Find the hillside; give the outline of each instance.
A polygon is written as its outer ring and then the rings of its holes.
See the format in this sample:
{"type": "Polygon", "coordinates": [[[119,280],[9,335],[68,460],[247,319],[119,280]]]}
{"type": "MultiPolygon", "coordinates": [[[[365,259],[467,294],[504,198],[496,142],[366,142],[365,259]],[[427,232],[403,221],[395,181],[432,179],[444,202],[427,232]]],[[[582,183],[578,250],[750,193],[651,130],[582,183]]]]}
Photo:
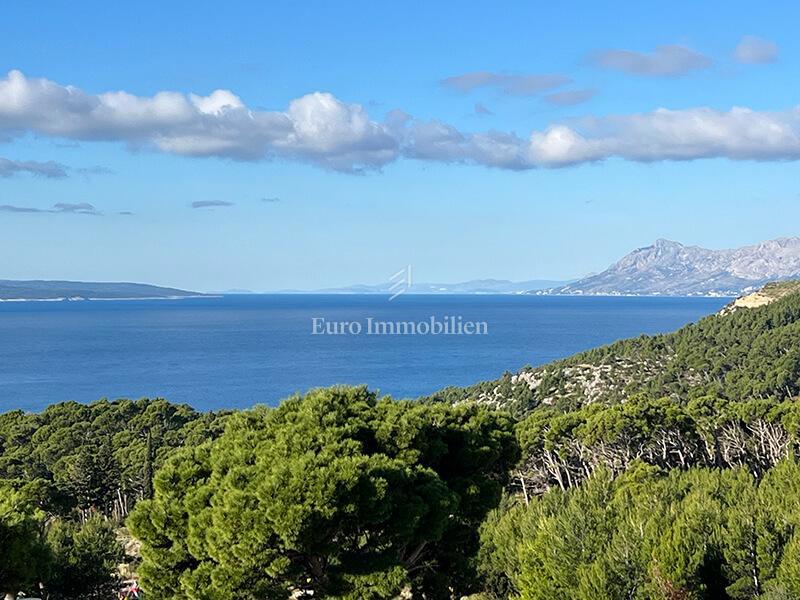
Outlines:
{"type": "Polygon", "coordinates": [[[686,246],[677,242],[660,239],[652,245],[633,251],[601,273],[587,277],[566,285],[550,289],[545,293],[575,295],[669,295],[676,296],[699,295],[736,296],[755,290],[768,282],[800,276],[800,238],[794,237],[766,241],[756,245],[730,250],[711,250],[695,246],[686,246]]]}
{"type": "Polygon", "coordinates": [[[609,405],[625,401],[639,393],[685,401],[705,395],[713,395],[732,400],[772,397],[779,400],[800,394],[800,281],[768,284],[756,294],[737,300],[720,312],[672,333],[624,340],[536,368],[525,368],[514,374],[506,373],[501,378],[464,388],[446,388],[432,397],[452,401],[472,399],[511,409],[516,415],[523,415],[542,405],[568,410],[595,403],[609,405]]]}
{"type": "Polygon", "coordinates": [[[8,280],[0,280],[0,300],[55,300],[64,299],[75,300],[98,299],[134,299],[157,298],[177,298],[203,295],[196,292],[145,284],[121,282],[83,282],[32,280],[28,281],[8,280]]]}

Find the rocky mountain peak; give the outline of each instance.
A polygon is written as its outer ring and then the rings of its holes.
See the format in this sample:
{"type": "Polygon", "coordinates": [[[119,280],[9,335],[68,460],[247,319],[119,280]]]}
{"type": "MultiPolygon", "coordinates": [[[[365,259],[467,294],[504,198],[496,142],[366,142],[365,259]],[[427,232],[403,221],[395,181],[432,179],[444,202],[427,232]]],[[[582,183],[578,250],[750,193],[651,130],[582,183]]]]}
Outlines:
{"type": "Polygon", "coordinates": [[[558,294],[621,295],[696,295],[737,296],[751,291],[770,281],[800,277],[800,237],[784,237],[737,249],[713,250],[695,246],[687,246],[672,240],[658,239],[652,245],[635,250],[609,267],[606,271],[549,291],[558,294]]]}
{"type": "Polygon", "coordinates": [[[685,246],[678,242],[670,240],[663,238],[658,238],[650,248],[662,249],[667,248],[682,248],[685,246]]]}

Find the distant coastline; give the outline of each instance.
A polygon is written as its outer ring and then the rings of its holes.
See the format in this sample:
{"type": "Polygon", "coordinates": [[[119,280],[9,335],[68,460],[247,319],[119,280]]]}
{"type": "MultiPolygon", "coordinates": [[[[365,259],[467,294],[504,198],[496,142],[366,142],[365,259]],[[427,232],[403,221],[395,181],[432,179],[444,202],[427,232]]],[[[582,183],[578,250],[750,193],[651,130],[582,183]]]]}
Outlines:
{"type": "Polygon", "coordinates": [[[623,297],[646,298],[735,298],[740,296],[744,293],[749,293],[749,289],[739,293],[731,291],[717,292],[689,293],[670,293],[652,292],[646,293],[616,292],[612,291],[595,293],[583,292],[566,293],[549,291],[546,290],[529,292],[524,295],[559,297],[623,297]]]}
{"type": "Polygon", "coordinates": [[[44,302],[76,302],[99,301],[126,301],[149,300],[180,300],[196,298],[220,298],[224,294],[193,294],[195,295],[175,296],[130,297],[67,297],[45,298],[0,298],[0,303],[44,302]]]}
{"type": "Polygon", "coordinates": [[[196,297],[206,297],[204,293],[148,284],[125,282],[93,282],[50,280],[0,280],[0,302],[42,301],[123,300],[178,299],[196,297]]]}
{"type": "MultiPolygon", "coordinates": [[[[382,291],[369,292],[361,291],[290,291],[256,292],[243,293],[197,293],[181,295],[147,296],[107,296],[103,297],[83,296],[65,296],[42,298],[0,297],[0,303],[55,302],[71,303],[76,302],[133,301],[203,299],[242,296],[336,296],[391,297],[389,293],[382,291]]],[[[528,297],[532,296],[586,298],[737,298],[742,294],[728,293],[691,293],[687,294],[606,292],[602,293],[561,293],[544,290],[523,292],[469,292],[459,291],[437,292],[413,291],[408,292],[404,295],[417,297],[474,296],[508,296],[528,297]]]]}

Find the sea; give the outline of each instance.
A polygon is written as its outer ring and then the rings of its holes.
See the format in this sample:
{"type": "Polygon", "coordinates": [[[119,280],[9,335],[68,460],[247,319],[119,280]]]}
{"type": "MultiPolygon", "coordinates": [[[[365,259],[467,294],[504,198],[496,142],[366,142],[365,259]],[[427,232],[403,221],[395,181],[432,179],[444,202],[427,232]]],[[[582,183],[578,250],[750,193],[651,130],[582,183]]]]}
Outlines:
{"type": "Polygon", "coordinates": [[[314,295],[233,295],[167,300],[0,302],[0,411],[15,409],[38,411],[53,403],[70,400],[89,402],[100,399],[157,397],[207,410],[249,407],[256,404],[277,405],[283,398],[317,387],[338,384],[362,384],[396,398],[416,398],[449,386],[469,385],[527,365],[539,365],[624,338],[672,331],[721,309],[730,298],[582,297],[507,295],[403,295],[392,300],[382,295],[314,295]]]}

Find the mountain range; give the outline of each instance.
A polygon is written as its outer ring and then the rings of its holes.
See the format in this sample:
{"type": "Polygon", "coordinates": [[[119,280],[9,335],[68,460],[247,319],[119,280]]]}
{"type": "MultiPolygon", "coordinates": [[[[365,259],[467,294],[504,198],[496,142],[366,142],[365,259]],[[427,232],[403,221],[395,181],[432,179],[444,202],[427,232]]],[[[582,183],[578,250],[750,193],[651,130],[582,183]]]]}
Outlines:
{"type": "MultiPolygon", "coordinates": [[[[800,278],[800,237],[786,237],[736,249],[713,250],[661,239],[648,246],[634,250],[602,272],[571,281],[533,280],[518,282],[495,279],[480,279],[457,283],[414,283],[404,291],[411,294],[499,294],[686,296],[739,296],[756,290],[768,282],[800,278]]],[[[129,298],[177,298],[204,295],[193,291],[135,283],[0,280],[0,300],[112,299],[129,298]]],[[[285,290],[281,293],[374,294],[390,295],[398,291],[397,283],[387,282],[373,285],[361,284],[312,291],[285,290]]],[[[253,293],[243,290],[229,290],[223,293],[253,293]]]]}
{"type": "Polygon", "coordinates": [[[791,237],[772,240],[736,249],[712,250],[696,246],[687,246],[674,241],[659,239],[652,245],[635,250],[599,274],[594,274],[570,283],[545,290],[530,290],[537,294],[580,295],[655,295],[678,296],[737,296],[753,291],[768,282],[800,277],[800,237],[791,237]]]}
{"type": "MultiPolygon", "coordinates": [[[[403,293],[418,294],[521,294],[565,285],[569,281],[539,280],[532,280],[520,282],[494,279],[480,279],[456,283],[414,283],[403,293]]],[[[343,294],[394,294],[397,290],[392,282],[377,284],[358,284],[349,286],[316,290],[312,293],[343,294]]],[[[281,293],[310,293],[292,290],[288,290],[281,293]]]]}

